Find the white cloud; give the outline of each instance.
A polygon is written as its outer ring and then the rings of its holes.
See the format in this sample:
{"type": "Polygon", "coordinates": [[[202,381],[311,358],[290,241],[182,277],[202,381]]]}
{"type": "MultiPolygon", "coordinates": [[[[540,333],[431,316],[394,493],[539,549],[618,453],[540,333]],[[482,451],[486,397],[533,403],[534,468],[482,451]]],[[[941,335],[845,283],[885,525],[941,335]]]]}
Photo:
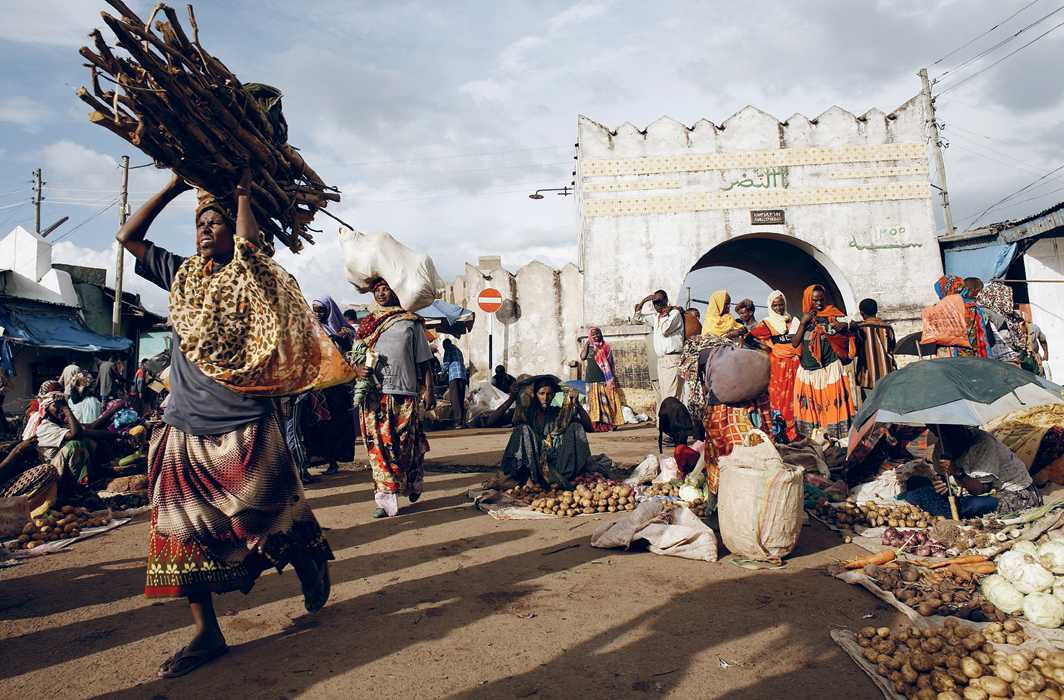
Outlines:
{"type": "Polygon", "coordinates": [[[30,131],[37,131],[50,114],[50,110],[43,104],[29,97],[19,95],[0,100],[0,123],[14,124],[30,131]]]}
{"type": "MultiPolygon", "coordinates": [[[[40,0],[10,0],[3,5],[4,22],[0,24],[0,40],[20,43],[53,46],[76,47],[88,43],[87,34],[95,27],[105,27],[98,13],[106,7],[98,0],[64,0],[47,8],[40,0]]],[[[143,18],[144,3],[135,0],[126,4],[143,18]]],[[[119,14],[107,6],[106,11],[113,15],[119,14]]]]}
{"type": "MultiPolygon", "coordinates": [[[[109,249],[96,249],[81,246],[71,241],[60,241],[53,246],[52,254],[53,262],[96,268],[106,269],[106,284],[113,288],[115,283],[115,271],[117,243],[113,243],[109,249]]],[[[123,259],[123,291],[140,294],[142,303],[148,309],[163,316],[167,315],[168,293],[135,274],[134,270],[136,261],[127,251],[123,259]]]]}

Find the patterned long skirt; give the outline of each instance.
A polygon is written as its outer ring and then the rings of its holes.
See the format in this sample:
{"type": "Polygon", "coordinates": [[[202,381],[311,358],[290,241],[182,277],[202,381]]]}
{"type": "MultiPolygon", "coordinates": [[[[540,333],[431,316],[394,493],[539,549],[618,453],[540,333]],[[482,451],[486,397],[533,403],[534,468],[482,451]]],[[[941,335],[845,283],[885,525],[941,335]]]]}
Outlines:
{"type": "Polygon", "coordinates": [[[837,440],[842,440],[846,438],[855,411],[851,383],[841,362],[837,360],[825,367],[815,370],[809,370],[799,367],[795,376],[794,404],[798,433],[808,437],[816,429],[822,430],[825,436],[837,440]]]}
{"type": "Polygon", "coordinates": [[[619,389],[612,387],[603,382],[593,382],[587,384],[588,413],[596,432],[607,432],[624,424],[621,398],[619,389]]]}
{"type": "Polygon", "coordinates": [[[260,573],[271,566],[280,570],[302,552],[321,562],[334,557],[306,500],[295,464],[284,440],[274,414],[220,435],[193,436],[167,425],[153,430],[149,448],[149,486],[152,503],[146,597],[179,597],[208,592],[249,591],[260,573]]]}
{"type": "Polygon", "coordinates": [[[772,412],[773,426],[771,433],[778,442],[790,442],[795,441],[799,438],[795,417],[794,403],[795,377],[800,366],[800,356],[782,357],[770,355],[771,370],[768,394],[772,412]]]}
{"type": "Polygon", "coordinates": [[[764,394],[754,401],[739,405],[720,404],[707,406],[704,423],[706,432],[705,451],[705,460],[707,468],[707,481],[711,491],[716,494],[719,481],[719,467],[717,463],[719,458],[730,454],[735,446],[742,444],[745,435],[752,429],[762,430],[772,438],[772,409],[768,395],[764,394]]]}
{"type": "Polygon", "coordinates": [[[360,414],[362,432],[370,462],[375,488],[375,501],[391,515],[398,513],[397,495],[416,496],[422,493],[424,474],[424,455],[430,450],[417,407],[419,402],[416,397],[384,394],[368,396],[364,401],[360,414]]]}

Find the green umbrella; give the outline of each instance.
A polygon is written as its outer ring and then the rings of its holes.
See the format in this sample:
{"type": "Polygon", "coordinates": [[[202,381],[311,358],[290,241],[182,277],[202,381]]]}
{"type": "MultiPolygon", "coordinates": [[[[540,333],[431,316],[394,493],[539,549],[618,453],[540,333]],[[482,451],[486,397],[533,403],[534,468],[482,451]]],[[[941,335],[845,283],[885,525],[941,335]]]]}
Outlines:
{"type": "Polygon", "coordinates": [[[853,423],[858,432],[868,421],[912,425],[928,425],[935,424],[980,426],[1000,416],[1022,409],[1040,405],[1064,403],[1061,387],[1014,365],[996,360],[966,357],[918,361],[889,375],[878,383],[874,391],[863,404],[853,423]]]}

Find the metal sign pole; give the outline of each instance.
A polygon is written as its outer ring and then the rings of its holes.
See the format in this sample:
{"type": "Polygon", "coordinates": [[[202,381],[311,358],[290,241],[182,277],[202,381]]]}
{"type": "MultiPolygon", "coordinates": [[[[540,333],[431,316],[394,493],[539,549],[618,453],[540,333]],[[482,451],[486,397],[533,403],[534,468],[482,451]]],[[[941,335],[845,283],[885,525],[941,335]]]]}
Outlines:
{"type": "Polygon", "coordinates": [[[494,323],[495,313],[489,313],[489,326],[488,349],[488,369],[489,373],[494,372],[493,355],[493,341],[494,323]]]}

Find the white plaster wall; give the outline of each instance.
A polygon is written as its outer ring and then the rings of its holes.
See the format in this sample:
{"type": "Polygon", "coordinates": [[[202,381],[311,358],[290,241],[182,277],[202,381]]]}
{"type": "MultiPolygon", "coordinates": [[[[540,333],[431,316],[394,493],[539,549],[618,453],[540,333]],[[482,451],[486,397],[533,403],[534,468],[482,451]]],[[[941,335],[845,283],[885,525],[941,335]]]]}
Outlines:
{"type": "Polygon", "coordinates": [[[19,225],[0,241],[0,269],[12,269],[24,277],[38,282],[51,268],[51,245],[36,233],[31,232],[19,225]]]}
{"type": "MultiPolygon", "coordinates": [[[[1032,319],[1043,331],[1046,335],[1050,353],[1050,364],[1053,374],[1053,380],[1059,383],[1064,379],[1064,283],[1029,283],[1028,290],[1032,319]]],[[[1037,241],[1028,251],[1024,260],[1027,278],[1033,280],[1056,280],[1064,282],[1064,238],[1048,238],[1037,241]]]]}
{"type": "MultiPolygon", "coordinates": [[[[585,323],[614,323],[630,317],[633,304],[653,289],[662,288],[674,295],[692,266],[712,248],[732,238],[753,233],[775,233],[802,239],[834,263],[839,288],[853,290],[846,307],[869,295],[879,300],[882,315],[907,327],[919,317],[919,309],[934,300],[932,286],[942,270],[929,195],[921,199],[785,207],[786,225],[751,227],[749,209],[716,210],[633,216],[582,216],[579,234],[580,266],[584,273],[585,323]],[[905,241],[920,247],[888,250],[857,250],[849,244],[854,237],[862,243],[882,242],[879,229],[905,225],[905,241]]],[[[775,117],[748,106],[717,127],[705,119],[689,128],[665,116],[642,131],[626,123],[613,132],[585,117],[578,118],[579,161],[577,179],[578,208],[589,197],[623,197],[630,193],[584,193],[583,163],[591,160],[787,148],[834,147],[851,144],[924,143],[924,114],[922,101],[914,98],[889,115],[874,109],[859,117],[834,106],[813,121],[797,114],[781,124],[775,117]]],[[[669,195],[721,189],[734,170],[642,176],[595,177],[593,182],[623,181],[666,177],[680,180],[683,188],[654,192],[669,195]]],[[[791,166],[789,188],[841,186],[848,182],[827,178],[827,166],[791,166]]],[[[863,178],[857,185],[914,180],[910,177],[863,178]]],[[[647,196],[644,190],[630,196],[647,196]]]]}
{"type": "Polygon", "coordinates": [[[466,265],[466,272],[445,289],[444,297],[452,302],[474,310],[477,314],[473,330],[457,341],[467,360],[474,365],[476,372],[485,376],[493,372],[493,365],[503,364],[512,375],[550,373],[564,378],[568,376],[568,363],[577,358],[577,339],[583,319],[582,305],[583,297],[582,273],[571,263],[559,271],[534,260],[513,274],[505,270],[491,270],[492,281],[485,280],[480,270],[470,265],[466,265]],[[494,324],[492,366],[488,362],[488,336],[492,324],[489,315],[479,310],[476,301],[479,292],[489,285],[502,293],[504,301],[516,305],[519,317],[507,324],[497,319],[494,324]]]}

